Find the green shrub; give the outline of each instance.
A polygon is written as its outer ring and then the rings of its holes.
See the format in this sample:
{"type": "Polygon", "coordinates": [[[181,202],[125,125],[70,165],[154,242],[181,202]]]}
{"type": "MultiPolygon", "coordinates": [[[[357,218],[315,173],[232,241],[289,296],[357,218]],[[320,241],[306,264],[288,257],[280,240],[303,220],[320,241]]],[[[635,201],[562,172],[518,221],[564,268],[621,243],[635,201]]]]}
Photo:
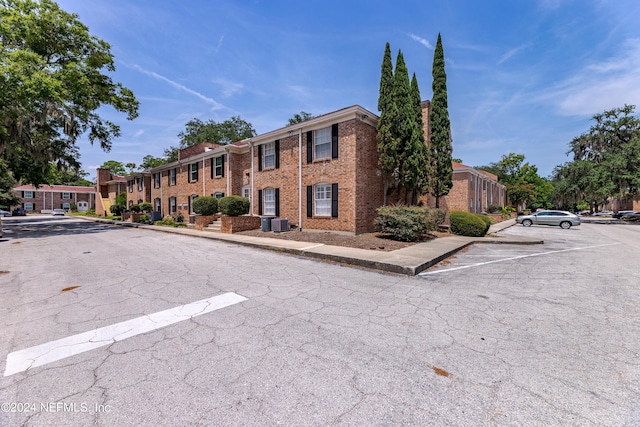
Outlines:
{"type": "Polygon", "coordinates": [[[139,220],[136,221],[136,223],[147,224],[153,224],[153,221],[151,221],[150,216],[149,214],[144,214],[140,216],[139,220]]]}
{"type": "Polygon", "coordinates": [[[482,217],[482,215],[461,211],[452,211],[450,214],[451,232],[458,235],[478,237],[484,236],[489,226],[482,217]]]}
{"type": "Polygon", "coordinates": [[[140,205],[136,204],[135,204],[131,206],[130,206],[129,210],[133,213],[139,213],[141,212],[141,208],[140,205]]]}
{"type": "Polygon", "coordinates": [[[490,213],[500,213],[503,208],[498,204],[489,204],[487,208],[487,212],[490,213]]]}
{"type": "Polygon", "coordinates": [[[249,199],[244,197],[238,196],[226,196],[219,199],[218,205],[219,211],[223,214],[230,216],[237,216],[247,214],[249,213],[250,203],[249,199]]]}
{"type": "Polygon", "coordinates": [[[485,222],[486,228],[484,234],[486,234],[490,227],[494,222],[494,220],[490,217],[489,216],[480,214],[479,217],[481,219],[485,222]]]}
{"type": "Polygon", "coordinates": [[[179,223],[183,223],[184,221],[184,216],[181,212],[177,212],[179,213],[173,215],[175,222],[179,223]]]}
{"type": "Polygon", "coordinates": [[[164,222],[166,224],[173,224],[176,222],[172,215],[167,215],[163,217],[162,222],[164,222]]]}
{"type": "Polygon", "coordinates": [[[127,202],[127,194],[126,192],[122,192],[118,194],[117,194],[115,198],[115,204],[119,204],[125,206],[126,206],[127,202]]]}
{"type": "Polygon", "coordinates": [[[70,206],[70,211],[77,211],[77,204],[73,203],[71,203],[70,206]]]}
{"type": "Polygon", "coordinates": [[[152,211],[153,210],[153,206],[151,203],[147,202],[142,202],[144,203],[140,203],[139,206],[141,211],[147,213],[152,211]]]}
{"type": "Polygon", "coordinates": [[[426,218],[429,230],[430,231],[437,229],[441,225],[445,222],[446,218],[446,211],[441,209],[427,209],[426,218]]]}
{"type": "Polygon", "coordinates": [[[204,196],[196,198],[193,202],[193,210],[196,214],[205,215],[215,215],[218,211],[218,199],[212,196],[204,196]]]}
{"type": "Polygon", "coordinates": [[[110,207],[110,211],[112,215],[119,216],[121,215],[123,210],[125,210],[125,205],[115,204],[110,207]]]}
{"type": "Polygon", "coordinates": [[[397,206],[385,206],[377,209],[378,216],[375,220],[375,224],[381,234],[394,240],[407,241],[415,241],[420,239],[430,231],[435,230],[440,220],[444,221],[444,211],[436,210],[431,211],[425,208],[419,207],[397,206]]]}

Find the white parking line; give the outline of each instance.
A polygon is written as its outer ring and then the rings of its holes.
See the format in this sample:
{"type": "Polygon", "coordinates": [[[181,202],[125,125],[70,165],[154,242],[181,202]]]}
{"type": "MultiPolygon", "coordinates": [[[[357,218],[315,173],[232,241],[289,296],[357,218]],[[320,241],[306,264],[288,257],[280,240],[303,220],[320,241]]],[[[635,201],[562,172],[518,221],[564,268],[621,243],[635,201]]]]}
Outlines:
{"type": "Polygon", "coordinates": [[[230,292],[216,296],[115,324],[10,353],[7,358],[4,376],[9,376],[39,366],[59,360],[100,347],[109,345],[133,336],[151,331],[229,306],[245,301],[246,297],[230,292]]]}
{"type": "Polygon", "coordinates": [[[471,264],[453,268],[428,271],[423,272],[418,275],[426,275],[454,271],[474,267],[501,262],[514,260],[531,257],[553,254],[557,253],[573,251],[596,248],[600,247],[611,246],[621,244],[619,243],[613,243],[609,244],[605,244],[583,247],[558,250],[531,254],[512,257],[489,261],[471,264]]]}

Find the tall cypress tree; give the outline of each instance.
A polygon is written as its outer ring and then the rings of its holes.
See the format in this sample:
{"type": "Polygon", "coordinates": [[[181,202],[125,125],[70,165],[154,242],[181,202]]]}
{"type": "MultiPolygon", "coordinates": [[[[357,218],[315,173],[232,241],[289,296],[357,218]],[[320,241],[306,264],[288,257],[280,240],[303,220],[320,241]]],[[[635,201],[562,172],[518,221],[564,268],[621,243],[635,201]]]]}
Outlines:
{"type": "Polygon", "coordinates": [[[432,85],[433,93],[429,122],[430,130],[430,138],[429,145],[430,149],[431,193],[436,198],[436,208],[439,208],[439,198],[448,194],[453,184],[452,179],[453,170],[452,165],[452,145],[447,96],[446,79],[444,56],[440,34],[439,33],[435,49],[432,69],[433,81],[432,85]]]}
{"type": "Polygon", "coordinates": [[[387,197],[387,192],[397,166],[396,161],[396,147],[394,135],[394,121],[397,116],[397,112],[393,100],[393,67],[390,46],[387,41],[385,48],[381,70],[380,90],[378,104],[378,109],[380,112],[380,117],[378,121],[378,131],[377,135],[378,141],[379,163],[383,173],[384,185],[384,205],[386,205],[387,197]]]}
{"type": "Polygon", "coordinates": [[[413,140],[416,125],[413,102],[410,83],[407,69],[402,52],[400,50],[397,56],[393,82],[393,102],[396,106],[397,116],[394,121],[396,128],[395,137],[397,149],[396,150],[397,174],[396,178],[399,188],[403,188],[406,191],[411,191],[415,184],[415,176],[414,171],[415,165],[413,140]]]}
{"type": "Polygon", "coordinates": [[[419,196],[427,192],[429,185],[429,150],[425,143],[424,126],[422,115],[421,97],[418,82],[414,72],[411,83],[411,89],[412,103],[415,117],[414,122],[415,124],[412,137],[412,147],[411,162],[413,166],[413,180],[412,178],[413,193],[412,202],[414,205],[418,203],[419,196]]]}

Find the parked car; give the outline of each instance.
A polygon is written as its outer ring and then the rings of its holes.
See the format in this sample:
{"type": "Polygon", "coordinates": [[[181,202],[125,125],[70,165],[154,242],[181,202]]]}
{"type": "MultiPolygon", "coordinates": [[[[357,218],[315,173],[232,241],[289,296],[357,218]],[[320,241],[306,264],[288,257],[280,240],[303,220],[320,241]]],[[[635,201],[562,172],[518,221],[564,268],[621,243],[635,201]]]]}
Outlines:
{"type": "Polygon", "coordinates": [[[12,213],[12,216],[26,216],[26,212],[24,208],[18,207],[20,208],[15,208],[12,213]]]}
{"type": "Polygon", "coordinates": [[[629,212],[631,213],[627,213],[621,217],[622,220],[631,221],[640,221],[640,212],[629,212]]]}
{"type": "Polygon", "coordinates": [[[609,216],[613,215],[613,211],[608,210],[604,210],[599,212],[595,212],[591,215],[594,216],[609,216]]]}
{"type": "Polygon", "coordinates": [[[630,214],[632,214],[635,212],[632,210],[623,210],[615,213],[611,216],[614,218],[620,219],[630,214]]]}
{"type": "Polygon", "coordinates": [[[65,211],[62,209],[54,209],[51,214],[51,215],[56,216],[63,216],[65,215],[65,211]]]}
{"type": "Polygon", "coordinates": [[[11,212],[4,210],[0,209],[0,216],[8,217],[11,216],[11,212]]]}
{"type": "Polygon", "coordinates": [[[525,215],[521,215],[516,218],[516,222],[526,227],[533,225],[544,225],[559,226],[564,229],[568,229],[574,226],[580,225],[580,219],[578,215],[567,211],[557,211],[547,210],[525,215]]]}

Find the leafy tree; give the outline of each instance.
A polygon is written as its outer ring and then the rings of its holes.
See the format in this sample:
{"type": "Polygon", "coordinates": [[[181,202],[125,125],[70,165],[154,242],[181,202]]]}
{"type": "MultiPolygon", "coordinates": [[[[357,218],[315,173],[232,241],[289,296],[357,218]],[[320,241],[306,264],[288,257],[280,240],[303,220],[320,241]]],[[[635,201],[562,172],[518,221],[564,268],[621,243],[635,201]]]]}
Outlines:
{"type": "Polygon", "coordinates": [[[377,128],[377,132],[379,159],[379,163],[383,174],[384,188],[383,205],[387,205],[387,194],[392,182],[397,167],[396,160],[396,140],[394,134],[394,127],[397,114],[397,108],[393,100],[393,67],[389,42],[387,42],[385,48],[381,70],[380,89],[378,103],[378,109],[380,112],[377,128]]]}
{"type": "Polygon", "coordinates": [[[570,143],[570,152],[574,157],[574,161],[583,160],[591,162],[594,166],[592,178],[606,183],[608,196],[622,197],[626,194],[636,194],[640,188],[640,117],[633,115],[635,105],[626,105],[621,108],[616,108],[593,116],[594,123],[588,132],[573,139],[570,143]]]}
{"type": "Polygon", "coordinates": [[[185,125],[186,129],[178,134],[180,141],[180,148],[184,148],[204,142],[211,142],[224,145],[236,142],[246,138],[250,138],[256,135],[254,128],[250,123],[243,120],[239,116],[235,116],[218,124],[213,119],[203,123],[200,119],[194,118],[185,125]]]}
{"type": "Polygon", "coordinates": [[[292,118],[288,119],[288,125],[292,125],[295,124],[300,123],[313,118],[314,116],[310,113],[303,111],[299,112],[301,113],[296,113],[292,118]]]}
{"type": "Polygon", "coordinates": [[[392,90],[393,101],[396,107],[397,116],[395,122],[395,142],[397,149],[396,153],[397,177],[398,186],[407,190],[412,190],[415,185],[415,176],[414,171],[417,166],[415,157],[412,157],[414,148],[413,140],[415,136],[416,118],[414,111],[414,105],[408,73],[402,52],[400,50],[397,56],[395,69],[393,77],[393,92],[392,90]]]}
{"type": "Polygon", "coordinates": [[[18,204],[21,200],[15,194],[12,188],[16,185],[16,181],[13,177],[11,172],[5,164],[4,160],[0,159],[0,206],[8,208],[9,206],[18,204]]]}
{"type": "Polygon", "coordinates": [[[77,15],[64,12],[53,0],[0,0],[0,112],[0,152],[16,179],[37,184],[45,182],[51,162],[79,168],[77,140],[86,132],[91,143],[99,143],[102,149],[109,152],[114,138],[120,136],[120,127],[100,117],[96,111],[107,104],[133,120],[138,115],[138,102],[130,90],[112,80],[109,74],[116,71],[109,44],[91,35],[87,27],[80,22],[77,15]]]}
{"type": "Polygon", "coordinates": [[[458,158],[452,158],[452,162],[461,163],[461,164],[463,163],[462,159],[458,158]]]}
{"type": "Polygon", "coordinates": [[[151,169],[165,164],[168,162],[165,158],[158,158],[151,155],[146,155],[143,159],[143,160],[140,166],[140,169],[145,170],[151,169]]]}
{"type": "Polygon", "coordinates": [[[50,164],[49,169],[48,176],[45,182],[51,185],[63,185],[86,186],[93,186],[95,183],[85,178],[90,174],[82,169],[74,168],[60,168],[55,164],[50,164]]]}
{"type": "Polygon", "coordinates": [[[439,208],[439,198],[448,194],[453,185],[452,178],[453,173],[452,164],[452,145],[448,105],[444,56],[441,38],[439,33],[435,49],[432,69],[433,81],[432,85],[433,93],[429,124],[431,129],[429,147],[430,147],[431,191],[436,200],[436,208],[439,208]]]}
{"type": "Polygon", "coordinates": [[[174,162],[178,160],[178,156],[180,148],[177,146],[170,146],[169,148],[165,149],[163,154],[168,163],[174,162]]]}
{"type": "Polygon", "coordinates": [[[498,181],[506,186],[508,197],[511,203],[517,208],[527,205],[533,208],[546,208],[551,207],[551,191],[547,180],[541,178],[538,174],[537,167],[528,163],[524,163],[526,157],[521,154],[510,153],[506,155],[502,155],[501,161],[484,166],[476,167],[476,169],[481,169],[494,174],[498,177],[498,181]]]}
{"type": "Polygon", "coordinates": [[[123,176],[127,175],[127,171],[124,164],[121,162],[113,160],[107,160],[99,167],[105,169],[109,169],[113,175],[123,176]]]}

